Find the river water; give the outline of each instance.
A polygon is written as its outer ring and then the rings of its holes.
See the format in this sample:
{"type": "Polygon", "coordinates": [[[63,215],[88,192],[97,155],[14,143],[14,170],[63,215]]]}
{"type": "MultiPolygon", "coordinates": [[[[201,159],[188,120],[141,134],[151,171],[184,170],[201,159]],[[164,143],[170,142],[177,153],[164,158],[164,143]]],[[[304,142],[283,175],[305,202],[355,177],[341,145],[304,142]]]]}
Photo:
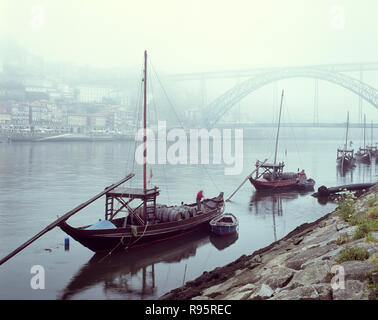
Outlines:
{"type": "MultiPolygon", "coordinates": [[[[65,233],[58,228],[53,229],[0,267],[0,299],[154,299],[207,271],[231,262],[245,254],[249,254],[281,238],[302,223],[314,221],[335,208],[335,203],[321,203],[309,193],[290,192],[260,195],[256,193],[252,185],[247,181],[226,206],[226,212],[233,212],[239,219],[239,231],[237,236],[219,238],[210,234],[206,230],[148,248],[107,257],[96,255],[72,239],[68,251],[64,245],[65,233]],[[33,289],[31,285],[38,274],[31,273],[32,266],[41,266],[44,271],[44,289],[33,289]]],[[[118,142],[78,142],[0,143],[0,257],[4,256],[63,214],[98,193],[133,169],[136,174],[131,185],[141,185],[141,167],[133,162],[134,142],[118,142]]],[[[204,165],[152,165],[152,185],[157,185],[162,189],[157,202],[167,204],[192,203],[199,189],[204,189],[205,197],[213,197],[224,191],[226,199],[253,169],[256,159],[273,158],[275,133],[275,128],[257,128],[244,130],[243,149],[243,172],[238,175],[224,175],[225,165],[214,164],[204,165]]],[[[345,173],[339,172],[336,167],[336,148],[343,143],[344,129],[300,128],[282,128],[277,159],[286,163],[286,172],[304,168],[308,176],[316,180],[316,189],[322,185],[331,186],[363,182],[375,182],[377,173],[375,161],[370,165],[357,163],[355,168],[345,173]]],[[[100,218],[104,218],[104,199],[102,198],[68,220],[71,225],[78,226],[94,223],[100,218]]],[[[352,129],[350,133],[356,150],[360,145],[361,129],[352,129]]]]}

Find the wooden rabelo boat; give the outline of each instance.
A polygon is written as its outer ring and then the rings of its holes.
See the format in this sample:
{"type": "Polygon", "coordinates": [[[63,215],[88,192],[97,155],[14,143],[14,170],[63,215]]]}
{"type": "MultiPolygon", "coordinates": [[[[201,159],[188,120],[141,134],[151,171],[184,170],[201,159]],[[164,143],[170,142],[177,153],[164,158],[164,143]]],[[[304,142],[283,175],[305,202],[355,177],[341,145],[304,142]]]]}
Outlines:
{"type": "MultiPolygon", "coordinates": [[[[257,160],[255,172],[256,173],[254,178],[251,174],[248,178],[252,185],[258,190],[264,190],[285,189],[296,188],[298,184],[300,176],[299,173],[289,172],[284,172],[283,169],[285,165],[284,162],[277,163],[277,151],[279,136],[281,118],[282,106],[284,91],[282,91],[278,125],[275,148],[274,163],[267,163],[257,160]]],[[[306,179],[306,175],[303,170],[301,173],[305,181],[306,179]]]]}
{"type": "Polygon", "coordinates": [[[258,190],[280,189],[295,188],[298,182],[298,173],[288,172],[284,173],[283,169],[285,165],[283,162],[276,164],[263,164],[261,165],[260,161],[256,161],[256,174],[255,178],[249,176],[249,179],[253,186],[258,190]]]}
{"type": "Polygon", "coordinates": [[[156,199],[160,192],[158,187],[147,188],[147,179],[146,175],[147,165],[147,138],[146,109],[147,87],[147,51],[144,55],[144,119],[143,123],[144,129],[143,142],[144,146],[143,161],[143,188],[126,188],[120,186],[132,178],[135,174],[131,173],[119,181],[106,188],[98,194],[63,215],[0,260],[0,266],[49,231],[58,226],[70,236],[91,250],[97,252],[105,251],[112,252],[119,248],[125,249],[148,245],[162,241],[183,236],[202,227],[207,227],[210,220],[222,214],[224,210],[223,191],[217,197],[201,200],[199,210],[197,210],[197,203],[177,206],[158,205],[156,199]],[[80,227],[74,227],[65,222],[71,217],[104,195],[106,196],[105,209],[105,219],[92,225],[80,227]],[[121,212],[126,213],[125,217],[115,218],[121,212]],[[131,203],[140,202],[137,206],[131,208],[131,203]],[[115,203],[121,204],[117,209],[115,203]]]}
{"type": "Polygon", "coordinates": [[[378,151],[377,144],[374,145],[373,141],[373,122],[371,122],[371,143],[370,145],[366,145],[366,148],[370,155],[370,160],[375,157],[376,159],[378,156],[378,151]]]}
{"type": "Polygon", "coordinates": [[[59,225],[61,229],[74,239],[94,252],[109,251],[119,248],[128,249],[152,244],[158,242],[171,239],[188,234],[190,232],[197,230],[197,228],[223,213],[224,207],[223,192],[218,197],[203,200],[201,211],[197,212],[197,203],[180,206],[165,206],[156,204],[156,198],[159,194],[159,188],[142,190],[144,189],[117,188],[111,191],[106,194],[106,207],[105,220],[97,223],[93,225],[76,228],[71,226],[64,221],[59,225]],[[126,209],[127,216],[125,217],[114,219],[115,215],[123,209],[126,209]],[[136,208],[131,208],[130,203],[138,199],[142,201],[141,205],[136,208]],[[121,208],[114,210],[113,205],[115,201],[122,203],[121,208]]]}
{"type": "Polygon", "coordinates": [[[338,166],[339,166],[344,169],[353,167],[355,163],[356,160],[354,156],[354,150],[352,149],[345,149],[347,148],[342,149],[338,148],[337,151],[337,159],[336,161],[338,166]]]}
{"type": "Polygon", "coordinates": [[[360,147],[358,151],[355,153],[355,157],[358,162],[368,163],[372,162],[371,161],[372,156],[371,151],[366,145],[366,115],[364,115],[364,127],[363,134],[364,138],[363,147],[360,147]]]}
{"type": "Polygon", "coordinates": [[[348,143],[348,139],[349,119],[349,111],[347,114],[346,133],[346,137],[345,141],[344,148],[338,148],[337,151],[337,157],[336,161],[338,166],[343,170],[345,169],[352,168],[354,165],[356,160],[354,156],[354,149],[348,149],[347,145],[348,143]]]}
{"type": "Polygon", "coordinates": [[[355,157],[358,162],[369,163],[371,162],[371,158],[370,151],[368,148],[362,148],[360,147],[358,151],[355,153],[355,157]]]}
{"type": "Polygon", "coordinates": [[[146,160],[147,154],[146,131],[147,53],[145,50],[144,63],[144,152],[143,175],[143,188],[130,188],[118,187],[106,193],[105,212],[105,221],[101,221],[93,225],[76,228],[71,226],[64,221],[58,225],[61,229],[73,238],[94,252],[114,250],[119,247],[124,248],[131,248],[148,245],[153,243],[178,237],[195,230],[203,224],[208,224],[210,220],[222,214],[224,210],[223,191],[217,197],[201,200],[201,210],[197,211],[197,203],[175,206],[158,205],[156,199],[160,192],[158,187],[148,189],[146,179],[146,160]],[[120,218],[115,218],[119,212],[125,212],[127,216],[120,218]],[[133,208],[130,203],[138,201],[139,205],[133,208]],[[114,203],[119,203],[120,207],[116,210],[114,203]]]}

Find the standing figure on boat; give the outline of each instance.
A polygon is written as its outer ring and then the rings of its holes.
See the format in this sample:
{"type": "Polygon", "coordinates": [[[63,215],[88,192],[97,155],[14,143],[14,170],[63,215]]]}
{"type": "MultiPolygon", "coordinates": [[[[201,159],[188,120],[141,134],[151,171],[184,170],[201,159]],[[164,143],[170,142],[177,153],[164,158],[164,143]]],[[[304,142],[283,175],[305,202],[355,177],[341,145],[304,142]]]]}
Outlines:
{"type": "Polygon", "coordinates": [[[306,173],[305,175],[305,171],[303,168],[302,171],[298,173],[298,180],[299,182],[303,182],[303,181],[307,180],[306,173]]]}
{"type": "Polygon", "coordinates": [[[200,190],[197,194],[196,198],[197,206],[197,212],[200,212],[201,210],[201,201],[204,195],[203,192],[203,190],[200,190]]]}

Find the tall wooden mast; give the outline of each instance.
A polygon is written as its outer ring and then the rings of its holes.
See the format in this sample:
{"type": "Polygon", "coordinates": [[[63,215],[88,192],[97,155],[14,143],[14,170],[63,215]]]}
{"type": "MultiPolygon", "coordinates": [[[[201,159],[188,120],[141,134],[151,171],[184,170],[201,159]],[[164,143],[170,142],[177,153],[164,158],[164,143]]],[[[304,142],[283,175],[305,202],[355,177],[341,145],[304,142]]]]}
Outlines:
{"type": "MultiPolygon", "coordinates": [[[[144,80],[143,78],[144,84],[144,109],[143,114],[144,112],[143,123],[144,132],[143,139],[144,148],[143,157],[143,187],[144,195],[146,195],[147,185],[146,177],[147,153],[147,132],[146,134],[147,123],[146,114],[147,114],[146,110],[147,100],[147,52],[145,49],[144,54],[144,80]]],[[[146,199],[144,196],[143,203],[143,219],[147,218],[146,217],[147,211],[147,206],[146,199]]]]}
{"type": "Polygon", "coordinates": [[[280,127],[281,118],[282,106],[284,91],[285,90],[282,90],[281,101],[279,115],[278,128],[277,132],[275,148],[274,165],[276,164],[277,154],[278,143],[280,127]]]}
{"type": "Polygon", "coordinates": [[[364,152],[367,150],[365,150],[366,148],[366,114],[364,114],[364,145],[363,143],[364,152]]]}
{"type": "Polygon", "coordinates": [[[347,113],[347,120],[346,135],[345,146],[344,150],[345,148],[344,153],[345,153],[347,149],[348,132],[349,128],[349,110],[347,113]]]}
{"type": "Polygon", "coordinates": [[[147,138],[146,129],[147,125],[146,116],[147,93],[147,51],[145,51],[144,54],[144,121],[144,125],[143,123],[144,129],[144,133],[143,140],[144,144],[143,163],[143,187],[145,193],[147,188],[146,177],[146,172],[147,152],[147,138]]]}

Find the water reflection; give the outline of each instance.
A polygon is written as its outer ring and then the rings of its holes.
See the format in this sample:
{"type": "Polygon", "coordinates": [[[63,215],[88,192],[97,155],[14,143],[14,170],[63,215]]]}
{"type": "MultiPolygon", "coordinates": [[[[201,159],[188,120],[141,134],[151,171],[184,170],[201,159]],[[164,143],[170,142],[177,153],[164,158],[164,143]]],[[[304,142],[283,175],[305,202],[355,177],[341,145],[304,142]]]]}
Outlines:
{"type": "MultiPolygon", "coordinates": [[[[155,278],[161,276],[155,274],[155,265],[161,263],[175,263],[196,255],[197,249],[210,241],[208,226],[205,226],[190,234],[180,238],[155,244],[144,248],[140,248],[126,252],[119,252],[109,256],[105,254],[95,254],[77,273],[63,291],[61,299],[69,299],[78,294],[92,287],[100,285],[105,293],[121,295],[124,299],[153,299],[157,293],[155,278]]],[[[219,241],[215,243],[219,246],[219,241]]]]}
{"type": "Polygon", "coordinates": [[[353,181],[353,174],[355,167],[348,167],[348,166],[344,168],[337,166],[336,169],[336,175],[337,181],[344,182],[346,183],[348,180],[351,184],[353,181]]]}
{"type": "Polygon", "coordinates": [[[365,183],[372,182],[375,175],[374,169],[376,169],[376,159],[372,158],[374,159],[369,163],[360,162],[356,162],[355,167],[348,167],[344,169],[337,167],[336,175],[337,181],[343,184],[349,184],[354,183],[354,179],[360,183],[365,183]]]}
{"type": "Polygon", "coordinates": [[[366,183],[374,181],[373,178],[375,174],[373,169],[375,168],[376,162],[373,158],[373,162],[372,160],[371,163],[360,163],[362,162],[357,163],[357,175],[358,181],[361,181],[362,183],[366,183]]]}
{"type": "Polygon", "coordinates": [[[235,233],[225,236],[220,236],[212,234],[210,236],[210,241],[214,247],[218,249],[220,251],[230,246],[238,240],[238,232],[235,232],[235,233]]]}
{"type": "MultiPolygon", "coordinates": [[[[54,285],[46,296],[53,298],[59,297],[76,299],[80,298],[101,299],[117,298],[142,299],[155,298],[183,283],[184,266],[188,265],[187,278],[199,276],[205,267],[209,270],[233,261],[242,255],[270,244],[277,224],[276,238],[279,238],[302,223],[312,221],[334,209],[334,204],[318,205],[310,195],[303,197],[301,193],[254,194],[251,206],[249,202],[253,191],[245,186],[239,193],[240,202],[230,203],[228,209],[237,213],[242,223],[239,233],[230,238],[215,237],[206,232],[202,240],[190,235],[187,244],[177,240],[140,253],[129,253],[99,262],[103,256],[96,255],[89,261],[81,256],[81,251],[85,257],[88,252],[84,247],[74,247],[69,250],[71,268],[61,269],[60,255],[45,257],[45,251],[24,256],[26,266],[33,264],[35,259],[47,265],[54,280],[54,285]],[[251,243],[251,234],[258,241],[251,243]]],[[[38,143],[0,144],[0,203],[0,234],[8,237],[0,237],[0,249],[5,254],[14,249],[13,244],[24,242],[25,224],[15,223],[19,221],[27,221],[29,229],[40,231],[41,221],[51,222],[52,214],[72,209],[72,203],[80,203],[111,182],[118,181],[120,172],[130,172],[125,168],[132,166],[132,154],[129,143],[116,142],[78,143],[38,143]]],[[[191,201],[197,187],[204,188],[209,195],[218,191],[219,186],[227,195],[234,191],[239,182],[224,175],[222,166],[210,165],[205,178],[202,171],[192,166],[156,165],[153,184],[165,186],[162,195],[169,202],[191,201]]],[[[301,150],[301,161],[317,182],[316,188],[323,184],[329,187],[351,183],[368,182],[370,175],[366,165],[356,166],[353,172],[347,172],[347,176],[336,179],[334,152],[334,142],[320,130],[306,131],[312,139],[285,140],[288,150],[301,150]]],[[[265,139],[270,131],[260,129],[249,131],[249,141],[245,144],[244,161],[249,164],[266,155],[267,146],[272,141],[265,139]],[[264,136],[264,140],[255,138],[264,136]]],[[[2,273],[2,278],[8,279],[14,293],[0,291],[0,297],[11,297],[39,299],[39,292],[24,291],[18,275],[26,267],[15,259],[14,269],[2,273]]],[[[40,241],[55,241],[60,243],[65,235],[59,231],[40,241]]],[[[87,212],[103,212],[103,201],[98,201],[87,212]]],[[[83,223],[93,220],[79,215],[72,218],[83,223]]],[[[135,172],[137,176],[141,174],[142,167],[135,164],[135,172]]],[[[377,168],[369,166],[373,170],[372,183],[376,178],[377,168]]],[[[291,162],[296,167],[297,160],[291,151],[291,162]]],[[[296,137],[303,133],[302,129],[294,128],[296,137]]],[[[130,183],[137,187],[139,182],[133,179],[130,183]]],[[[335,136],[342,130],[335,129],[335,136]]]]}
{"type": "Polygon", "coordinates": [[[300,192],[296,191],[278,191],[255,191],[251,197],[249,205],[249,211],[253,211],[255,215],[272,215],[272,220],[274,237],[274,241],[277,241],[276,221],[276,217],[283,216],[283,202],[292,201],[296,199],[300,196],[303,196],[310,193],[303,191],[300,192]]]}

